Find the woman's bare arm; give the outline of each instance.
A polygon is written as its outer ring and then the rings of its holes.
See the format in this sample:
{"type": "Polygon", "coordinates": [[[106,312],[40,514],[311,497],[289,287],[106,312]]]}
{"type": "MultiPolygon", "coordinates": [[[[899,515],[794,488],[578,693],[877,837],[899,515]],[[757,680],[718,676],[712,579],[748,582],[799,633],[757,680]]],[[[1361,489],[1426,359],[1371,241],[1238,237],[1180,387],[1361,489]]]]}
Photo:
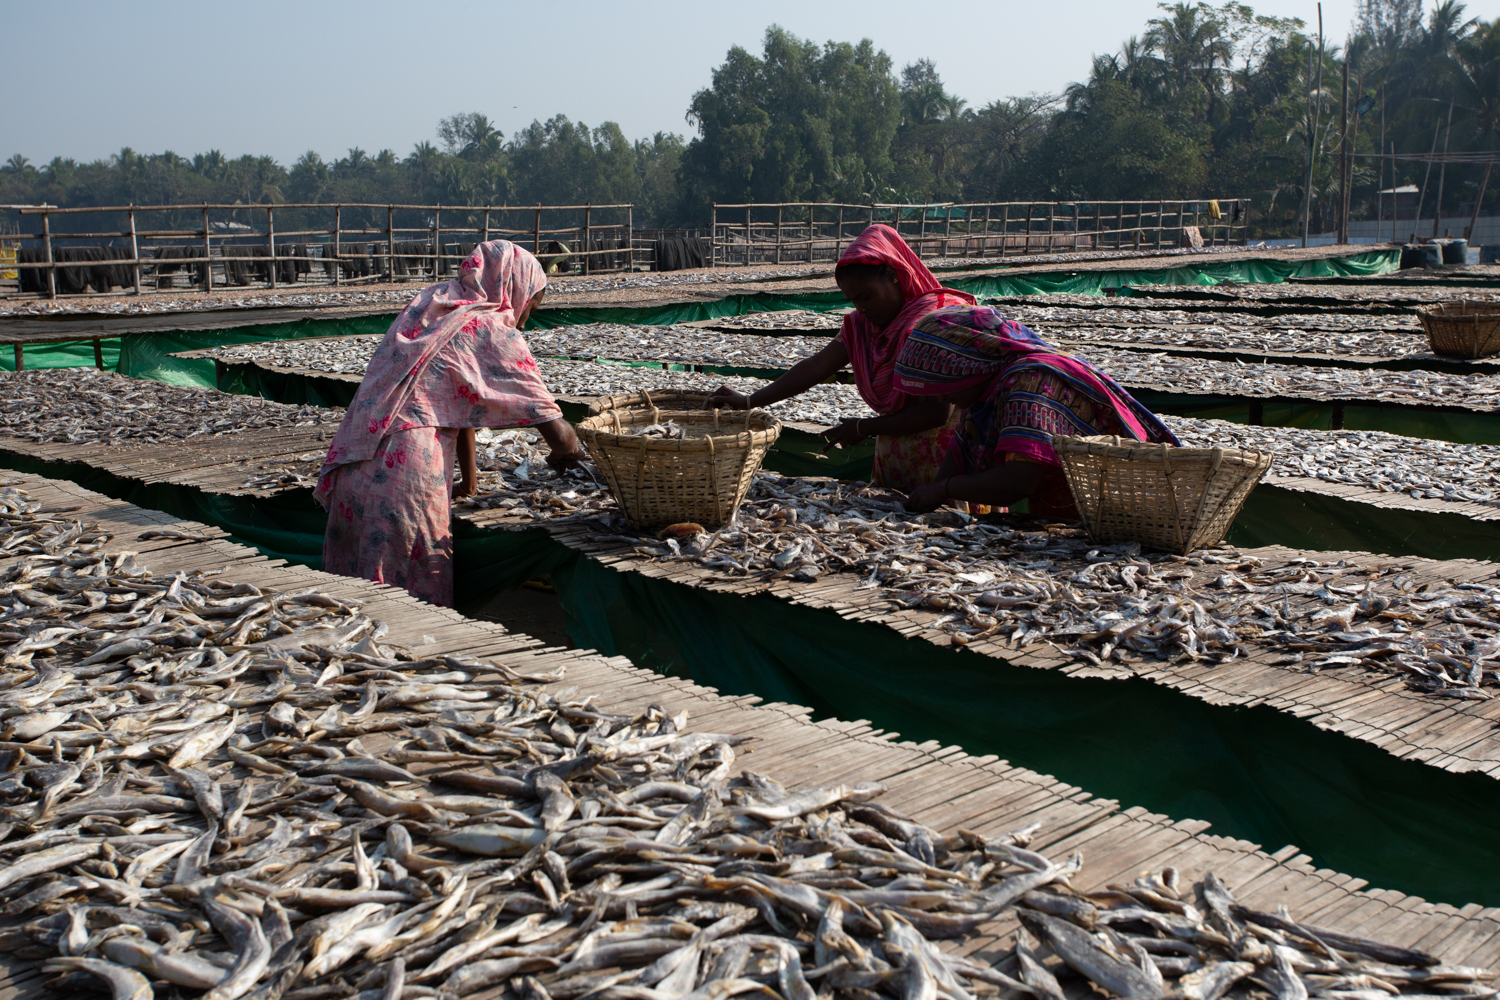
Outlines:
{"type": "Polygon", "coordinates": [[[909,396],[906,404],[895,413],[865,418],[841,420],[838,425],[823,433],[830,445],[848,446],[875,435],[897,435],[914,434],[940,427],[948,421],[952,407],[935,396],[922,397],[909,396]]]}
{"type": "Polygon", "coordinates": [[[562,416],[535,426],[551,449],[547,459],[548,466],[559,470],[578,466],[586,457],[572,425],[562,416]]]}
{"type": "Polygon", "coordinates": [[[952,498],[992,506],[1009,506],[1032,495],[1040,485],[1048,467],[1042,463],[1025,460],[1003,462],[980,473],[969,475],[956,474],[949,460],[945,461],[934,481],[912,493],[906,506],[915,510],[931,510],[952,498]]]}
{"type": "Polygon", "coordinates": [[[831,377],[848,364],[849,356],[842,342],[835,340],[812,357],[799,362],[772,383],[747,396],[728,386],[723,386],[709,397],[710,407],[727,407],[740,409],[767,406],[799,394],[831,377]]]}

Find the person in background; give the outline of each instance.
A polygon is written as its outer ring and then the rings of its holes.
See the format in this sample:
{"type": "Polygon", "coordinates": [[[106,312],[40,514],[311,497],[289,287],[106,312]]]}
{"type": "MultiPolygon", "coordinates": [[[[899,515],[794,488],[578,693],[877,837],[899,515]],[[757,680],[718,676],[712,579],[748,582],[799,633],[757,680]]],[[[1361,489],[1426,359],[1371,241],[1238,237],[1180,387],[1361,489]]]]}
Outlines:
{"type": "Polygon", "coordinates": [[[450,499],[474,494],[477,486],[475,428],[531,426],[539,430],[550,447],[549,466],[566,469],[584,458],[577,437],[550,394],[520,331],[541,301],[547,278],[534,255],[504,240],[481,244],[460,266],[458,278],[425,288],[399,315],[380,344],[330,446],[314,494],[329,512],[323,555],[323,570],[401,587],[417,597],[442,607],[454,604],[450,499]],[[461,481],[454,483],[454,463],[460,467],[461,481]]]}
{"type": "Polygon", "coordinates": [[[1168,428],[1108,375],[1046,343],[1028,328],[985,306],[941,309],[921,318],[908,336],[894,366],[894,387],[914,398],[935,399],[955,407],[961,420],[954,442],[930,483],[910,493],[907,507],[926,511],[952,500],[1009,508],[1025,499],[1030,514],[1059,519],[1080,517],[1051,441],[1053,434],[1077,436],[1113,435],[1145,442],[1180,443],[1168,428]]]}
{"type": "Polygon", "coordinates": [[[872,483],[907,493],[931,481],[951,444],[954,432],[952,407],[934,397],[911,397],[893,384],[894,364],[911,329],[923,315],[947,306],[974,304],[974,297],[943,286],[893,228],[878,224],[867,227],[840,256],[835,272],[835,282],[854,308],[845,317],[839,335],[819,353],[797,364],[772,383],[747,396],[726,385],[711,395],[710,406],[763,407],[799,394],[850,366],[861,398],[878,416],[844,420],[824,434],[830,445],[848,446],[874,436],[876,440],[872,483]]]}

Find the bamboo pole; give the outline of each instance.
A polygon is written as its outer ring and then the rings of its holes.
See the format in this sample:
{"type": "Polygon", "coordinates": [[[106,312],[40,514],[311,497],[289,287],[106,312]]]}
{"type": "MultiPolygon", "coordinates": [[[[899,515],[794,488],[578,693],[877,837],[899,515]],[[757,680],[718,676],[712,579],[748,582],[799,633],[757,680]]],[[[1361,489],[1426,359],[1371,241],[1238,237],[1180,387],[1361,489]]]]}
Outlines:
{"type": "Polygon", "coordinates": [[[751,262],[751,207],[747,205],[745,208],[745,266],[749,266],[751,262]]]}
{"type": "Polygon", "coordinates": [[[483,221],[482,238],[481,243],[488,243],[490,240],[490,218],[491,208],[487,205],[483,211],[483,221]]]}
{"type": "Polygon", "coordinates": [[[719,240],[718,242],[717,213],[717,202],[712,202],[711,207],[710,244],[710,261],[709,265],[711,269],[717,267],[719,240]]]}
{"type": "Polygon", "coordinates": [[[945,223],[944,238],[942,246],[942,255],[945,259],[949,256],[950,250],[949,244],[951,235],[951,218],[952,206],[945,207],[945,223]]]}
{"type": "MultiPolygon", "coordinates": [[[[50,229],[50,216],[45,211],[42,215],[44,248],[48,267],[48,298],[53,300],[57,298],[55,268],[50,229]]],[[[20,348],[17,344],[18,371],[19,369],[20,348]]]]}
{"type": "Polygon", "coordinates": [[[836,260],[842,256],[843,248],[844,224],[844,205],[839,205],[837,211],[836,257],[836,260]]]}
{"type": "Polygon", "coordinates": [[[1344,58],[1342,70],[1340,160],[1340,219],[1337,239],[1340,246],[1348,243],[1348,182],[1349,168],[1351,161],[1349,143],[1349,60],[1344,58]]]}
{"type": "Polygon", "coordinates": [[[334,285],[337,289],[341,285],[342,263],[341,258],[342,254],[341,247],[341,205],[335,205],[334,218],[334,228],[333,253],[335,264],[333,271],[334,285]]]}
{"type": "Polygon", "coordinates": [[[132,208],[128,213],[133,264],[134,292],[138,297],[141,293],[141,269],[139,257],[139,249],[136,231],[135,214],[132,208]]]}
{"type": "Polygon", "coordinates": [[[212,290],[212,276],[209,210],[205,201],[202,211],[204,256],[205,260],[205,270],[203,287],[206,292],[212,290]]]}
{"type": "Polygon", "coordinates": [[[1023,252],[1027,254],[1031,253],[1031,238],[1033,226],[1033,221],[1034,203],[1027,202],[1025,246],[1023,252]]]}
{"type": "Polygon", "coordinates": [[[1440,168],[1440,182],[1434,209],[1434,217],[1432,237],[1437,238],[1440,223],[1446,172],[1446,157],[1451,137],[1451,129],[1454,106],[1454,100],[1450,98],[1450,109],[1448,114],[1447,125],[1444,135],[1443,152],[1445,158],[1440,168]]]}
{"type": "Polygon", "coordinates": [[[1464,229],[1464,236],[1466,240],[1471,238],[1473,231],[1476,226],[1482,200],[1486,192],[1488,183],[1494,163],[1493,159],[1487,162],[1481,183],[1479,187],[1469,225],[1464,229]]]}
{"type": "Polygon", "coordinates": [[[634,257],[633,236],[634,232],[633,219],[633,205],[627,208],[625,269],[629,274],[634,272],[634,257]]]}
{"type": "Polygon", "coordinates": [[[394,237],[395,232],[394,221],[394,206],[387,206],[387,222],[386,233],[387,241],[386,272],[387,280],[391,282],[395,281],[394,266],[394,259],[395,255],[394,246],[395,242],[394,237]]]}
{"type": "Polygon", "coordinates": [[[100,370],[104,370],[104,364],[101,339],[97,337],[91,339],[96,368],[100,370]]]}
{"type": "Polygon", "coordinates": [[[440,216],[441,207],[434,209],[433,222],[433,251],[432,278],[435,283],[438,279],[442,254],[440,216]]]}
{"type": "Polygon", "coordinates": [[[583,258],[583,274],[587,277],[591,272],[591,265],[592,259],[590,254],[591,248],[591,209],[586,207],[585,211],[582,237],[583,245],[580,250],[584,251],[583,258]]]}
{"type": "Polygon", "coordinates": [[[19,372],[24,370],[24,353],[22,343],[18,342],[13,345],[14,363],[14,371],[19,372]]]}
{"type": "Polygon", "coordinates": [[[1424,175],[1424,179],[1419,196],[1419,200],[1414,218],[1411,241],[1415,242],[1420,219],[1421,210],[1425,202],[1425,195],[1430,178],[1432,159],[1436,155],[1437,139],[1442,124],[1440,118],[1435,124],[1432,146],[1424,175]]]}
{"type": "Polygon", "coordinates": [[[807,207],[808,211],[809,237],[807,262],[810,266],[813,262],[813,254],[814,256],[813,242],[815,235],[815,209],[813,204],[809,203],[807,207]]]}
{"type": "Polygon", "coordinates": [[[782,260],[781,243],[782,239],[783,213],[782,207],[777,205],[776,228],[775,253],[774,259],[776,264],[781,264],[782,260]]]}
{"type": "Polygon", "coordinates": [[[535,208],[534,227],[534,242],[535,252],[538,256],[542,253],[541,238],[541,219],[542,211],[541,206],[539,202],[535,208]]]}
{"type": "Polygon", "coordinates": [[[1002,220],[1000,251],[999,257],[1006,257],[1008,240],[1008,222],[1010,203],[1008,202],[1002,206],[1002,220]]]}
{"type": "Polygon", "coordinates": [[[267,232],[269,267],[269,286],[272,291],[277,287],[277,268],[275,248],[274,215],[274,208],[267,207],[267,232]]]}

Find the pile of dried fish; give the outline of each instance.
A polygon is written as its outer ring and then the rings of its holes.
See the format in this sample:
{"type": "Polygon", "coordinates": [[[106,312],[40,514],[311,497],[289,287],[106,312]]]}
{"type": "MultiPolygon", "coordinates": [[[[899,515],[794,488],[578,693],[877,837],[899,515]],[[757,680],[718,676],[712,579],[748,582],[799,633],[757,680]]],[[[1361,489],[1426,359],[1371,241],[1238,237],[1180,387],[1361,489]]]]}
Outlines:
{"type": "Polygon", "coordinates": [[[822,312],[796,309],[749,313],[725,317],[693,324],[713,329],[759,331],[804,330],[817,330],[835,332],[840,329],[847,309],[822,312]]]}
{"type": "Polygon", "coordinates": [[[278,428],[337,425],[343,412],[309,405],[295,406],[209,389],[183,387],[86,368],[37,370],[0,374],[0,434],[35,442],[159,445],[195,438],[278,428]]]}
{"type": "Polygon", "coordinates": [[[251,363],[270,368],[297,369],[331,374],[363,376],[384,334],[347,337],[316,338],[299,340],[283,340],[222,346],[206,351],[204,355],[226,364],[251,363]]]}
{"type": "Polygon", "coordinates": [[[1488,698],[1484,686],[1500,685],[1500,624],[1494,615],[1500,584],[1442,581],[1418,576],[1412,559],[1373,557],[1357,563],[1300,558],[1273,562],[1224,546],[1187,557],[1142,551],[1138,544],[1098,546],[1079,529],[1056,525],[1033,530],[1020,522],[987,523],[950,510],[917,516],[904,511],[897,496],[823,479],[791,480],[762,471],[735,521],[714,533],[661,539],[638,538],[626,531],[619,517],[597,519],[599,540],[629,541],[638,555],[664,562],[691,562],[729,578],[812,582],[829,573],[853,573],[896,606],[942,612],[930,626],[949,631],[959,645],[990,638],[1016,647],[1049,644],[1094,664],[1166,661],[1228,662],[1245,654],[1245,643],[1286,651],[1282,663],[1313,671],[1345,667],[1400,673],[1411,687],[1448,697],[1488,698]]]}
{"type": "Polygon", "coordinates": [[[1072,888],[1083,858],[1058,861],[1030,848],[1035,826],[996,839],[967,831],[945,836],[878,804],[879,784],[838,785],[791,792],[770,777],[736,770],[737,735],[688,731],[686,716],[655,705],[635,716],[610,713],[567,691],[550,693],[502,664],[455,656],[426,657],[381,641],[385,630],[345,600],[316,592],[268,593],[197,571],[158,579],[131,553],[105,554],[106,533],[41,513],[22,490],[0,491],[0,540],[16,561],[4,571],[3,689],[7,731],[0,879],[9,926],[0,936],[12,956],[42,960],[56,990],[72,994],[100,981],[121,999],[202,991],[210,998],[465,996],[504,987],[535,1000],[711,1000],[746,993],[793,1000],[839,991],[853,997],[965,997],[997,987],[1057,1000],[1073,975],[1128,1000],[1217,1000],[1242,980],[1305,996],[1377,982],[1405,992],[1485,999],[1489,970],[1441,965],[1437,957],[1246,907],[1214,873],[1191,886],[1170,866],[1090,894],[1072,888]],[[993,965],[939,949],[932,940],[962,936],[1011,913],[1022,923],[1012,951],[993,965]]]}
{"type": "Polygon", "coordinates": [[[1140,388],[1166,392],[1202,393],[1247,398],[1274,398],[1319,401],[1368,401],[1411,406],[1452,406],[1480,412],[1500,409],[1500,376],[1487,374],[1461,375],[1422,370],[1404,371],[1318,367],[1310,365],[1230,362],[1133,351],[1120,351],[1091,346],[1073,349],[1128,388],[1140,388]]]}
{"type": "Polygon", "coordinates": [[[1397,492],[1420,498],[1500,506],[1500,446],[1456,443],[1362,430],[1327,431],[1237,424],[1224,421],[1169,417],[1165,420],[1185,445],[1196,447],[1235,447],[1274,452],[1275,458],[1268,477],[1309,477],[1328,482],[1362,486],[1382,492],[1397,492]]]}
{"type": "Polygon", "coordinates": [[[650,361],[710,365],[783,369],[819,352],[830,343],[828,336],[772,337],[721,332],[713,328],[682,326],[657,327],[641,325],[599,323],[561,327],[527,333],[527,341],[534,355],[584,359],[602,359],[622,361],[650,361]]]}

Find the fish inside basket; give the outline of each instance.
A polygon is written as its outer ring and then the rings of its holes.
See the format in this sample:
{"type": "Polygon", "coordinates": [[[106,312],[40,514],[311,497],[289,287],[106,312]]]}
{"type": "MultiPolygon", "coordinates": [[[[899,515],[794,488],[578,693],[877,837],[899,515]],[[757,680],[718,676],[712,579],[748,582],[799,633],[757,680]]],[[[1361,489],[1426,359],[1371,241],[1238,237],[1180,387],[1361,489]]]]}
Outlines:
{"type": "Polygon", "coordinates": [[[695,522],[711,529],[721,526],[734,516],[765,456],[780,434],[781,422],[763,410],[667,409],[655,405],[629,408],[617,406],[584,418],[578,425],[579,434],[631,527],[648,530],[682,522],[695,522]]]}
{"type": "Polygon", "coordinates": [[[644,389],[634,393],[619,394],[595,399],[589,406],[586,415],[591,416],[617,409],[626,410],[636,409],[685,410],[704,410],[708,408],[709,393],[687,389],[670,389],[651,391],[644,389]]]}
{"type": "Polygon", "coordinates": [[[1074,437],[1058,435],[1051,439],[1087,531],[1094,540],[1107,544],[1134,541],[1150,547],[1182,554],[1216,544],[1224,537],[1249,494],[1270,467],[1274,454],[1257,450],[1174,447],[1165,443],[1149,444],[1113,436],[1074,437]]]}
{"type": "Polygon", "coordinates": [[[1483,300],[1460,300],[1441,304],[1432,309],[1421,311],[1418,315],[1434,353],[1474,359],[1500,353],[1500,302],[1483,300]]]}

